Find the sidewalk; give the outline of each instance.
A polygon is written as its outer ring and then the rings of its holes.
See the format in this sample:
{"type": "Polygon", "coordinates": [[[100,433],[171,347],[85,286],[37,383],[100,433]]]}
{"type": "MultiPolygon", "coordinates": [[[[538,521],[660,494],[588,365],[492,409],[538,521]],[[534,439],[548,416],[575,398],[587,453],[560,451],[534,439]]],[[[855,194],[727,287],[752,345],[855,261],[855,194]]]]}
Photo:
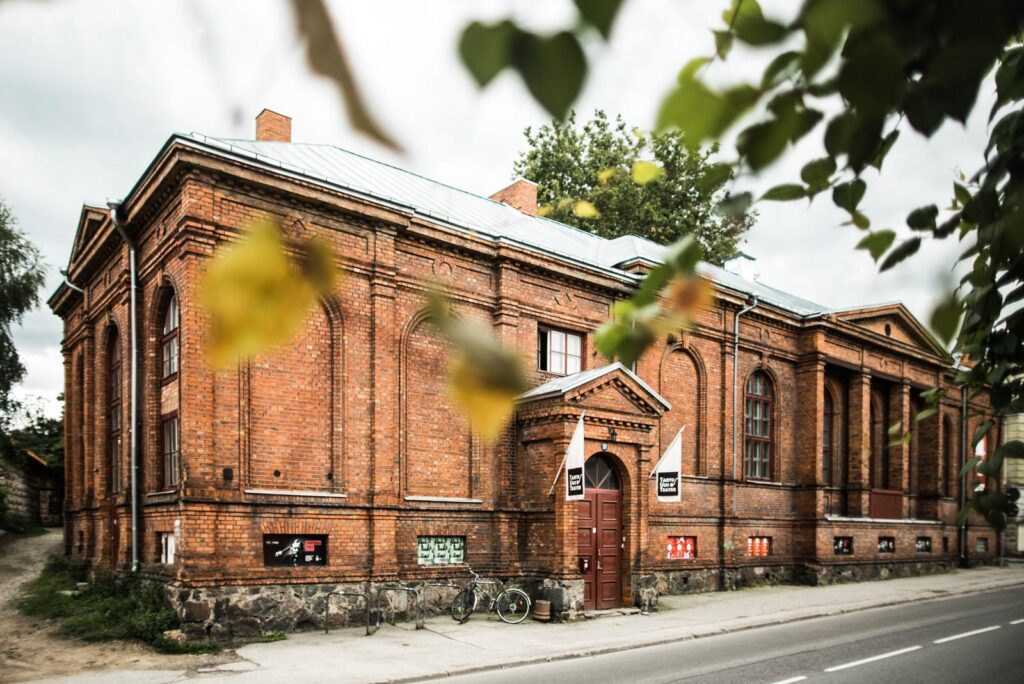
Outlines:
{"type": "MultiPolygon", "coordinates": [[[[1024,567],[972,569],[931,576],[820,587],[779,586],[728,592],[662,597],[661,612],[645,615],[612,615],[575,623],[547,625],[530,620],[518,626],[505,625],[494,616],[476,615],[463,626],[446,617],[430,618],[424,630],[415,630],[413,624],[385,625],[374,635],[367,638],[361,628],[289,635],[286,641],[244,646],[237,653],[245,660],[194,673],[136,672],[123,681],[161,683],[181,681],[186,677],[217,680],[227,677],[236,682],[316,681],[377,682],[403,682],[597,654],[902,603],[1024,585],[1024,567]]],[[[106,672],[104,680],[79,677],[74,681],[120,681],[116,673],[106,672]]]]}

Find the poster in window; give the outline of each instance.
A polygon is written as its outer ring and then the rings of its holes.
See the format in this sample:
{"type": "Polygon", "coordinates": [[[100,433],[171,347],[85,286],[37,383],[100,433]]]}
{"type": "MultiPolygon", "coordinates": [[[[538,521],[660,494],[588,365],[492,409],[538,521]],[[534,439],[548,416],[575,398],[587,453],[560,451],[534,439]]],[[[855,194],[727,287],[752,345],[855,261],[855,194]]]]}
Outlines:
{"type": "Polygon", "coordinates": [[[917,552],[922,553],[930,553],[932,550],[931,537],[918,537],[915,544],[917,552]]]}
{"type": "Polygon", "coordinates": [[[667,539],[667,559],[691,559],[697,557],[697,545],[695,536],[669,536],[667,539]]]}
{"type": "Polygon", "coordinates": [[[834,555],[853,555],[853,537],[834,537],[834,555]]]}
{"type": "Polygon", "coordinates": [[[268,567],[283,567],[322,566],[327,564],[327,557],[328,535],[282,534],[264,534],[263,539],[263,551],[264,565],[268,567]]]}
{"type": "Polygon", "coordinates": [[[441,565],[460,564],[465,562],[465,537],[459,536],[420,536],[417,540],[417,564],[422,565],[441,565]]]}

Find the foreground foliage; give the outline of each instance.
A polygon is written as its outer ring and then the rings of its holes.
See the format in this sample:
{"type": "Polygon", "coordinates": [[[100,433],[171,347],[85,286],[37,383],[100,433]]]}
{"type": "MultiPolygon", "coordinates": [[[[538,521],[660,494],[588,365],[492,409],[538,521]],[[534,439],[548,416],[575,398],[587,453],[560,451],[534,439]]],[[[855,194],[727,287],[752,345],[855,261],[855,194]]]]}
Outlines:
{"type": "Polygon", "coordinates": [[[179,618],[171,607],[160,584],[142,579],[135,575],[122,578],[106,573],[98,575],[88,587],[76,593],[79,583],[88,581],[88,569],[81,562],[61,556],[51,556],[39,577],[29,583],[19,603],[19,609],[25,614],[45,619],[60,619],[63,634],[88,641],[131,640],[144,642],[165,653],[196,653],[216,650],[216,646],[210,644],[178,643],[164,638],[163,632],[179,628],[179,618]]]}

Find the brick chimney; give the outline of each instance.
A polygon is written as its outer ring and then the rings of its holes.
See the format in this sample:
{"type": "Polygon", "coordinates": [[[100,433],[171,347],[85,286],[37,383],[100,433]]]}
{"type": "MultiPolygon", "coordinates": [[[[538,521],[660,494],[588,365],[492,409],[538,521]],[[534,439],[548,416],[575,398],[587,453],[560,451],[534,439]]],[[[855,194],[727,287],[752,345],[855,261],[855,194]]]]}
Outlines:
{"type": "Polygon", "coordinates": [[[291,118],[268,109],[264,109],[256,116],[256,130],[255,139],[258,141],[268,141],[291,142],[291,118]]]}
{"type": "Polygon", "coordinates": [[[537,184],[526,179],[520,178],[507,187],[491,195],[490,199],[503,203],[525,214],[532,216],[537,216],[537,184]]]}

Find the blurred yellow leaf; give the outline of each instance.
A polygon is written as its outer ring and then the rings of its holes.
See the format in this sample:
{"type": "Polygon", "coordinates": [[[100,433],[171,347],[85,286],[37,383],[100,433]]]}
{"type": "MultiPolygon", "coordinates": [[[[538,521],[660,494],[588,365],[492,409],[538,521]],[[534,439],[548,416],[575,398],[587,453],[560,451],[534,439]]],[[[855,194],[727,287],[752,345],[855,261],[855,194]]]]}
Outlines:
{"type": "Polygon", "coordinates": [[[632,178],[635,183],[640,185],[644,185],[652,181],[661,176],[664,172],[663,168],[649,161],[636,161],[632,167],[632,178]]]}
{"type": "Polygon", "coordinates": [[[666,295],[669,301],[669,309],[689,321],[695,320],[699,309],[711,307],[713,301],[714,293],[712,285],[707,281],[697,276],[679,276],[672,280],[667,289],[666,295]]]}
{"type": "Polygon", "coordinates": [[[546,217],[552,212],[553,208],[551,204],[544,204],[538,207],[538,215],[542,217],[546,217]]]}
{"type": "Polygon", "coordinates": [[[600,217],[600,213],[596,207],[590,202],[586,200],[578,200],[573,206],[573,214],[579,218],[587,219],[598,218],[600,217]]]}
{"type": "Polygon", "coordinates": [[[615,168],[605,168],[598,172],[597,177],[599,183],[603,184],[607,184],[615,174],[615,168]]]}
{"type": "Polygon", "coordinates": [[[304,323],[319,294],[328,291],[334,282],[334,269],[329,249],[321,243],[312,242],[307,245],[300,268],[286,254],[279,224],[271,221],[262,221],[253,225],[240,241],[224,250],[211,261],[199,284],[197,297],[209,314],[211,325],[207,350],[209,362],[216,367],[226,366],[241,358],[248,358],[270,347],[286,343],[304,323]]]}
{"type": "Polygon", "coordinates": [[[427,306],[430,321],[452,345],[455,351],[449,362],[447,382],[448,392],[458,407],[467,417],[474,431],[485,441],[493,441],[514,413],[516,397],[527,389],[521,358],[517,353],[502,348],[489,328],[452,316],[447,298],[439,292],[433,291],[428,296],[427,306]]]}

